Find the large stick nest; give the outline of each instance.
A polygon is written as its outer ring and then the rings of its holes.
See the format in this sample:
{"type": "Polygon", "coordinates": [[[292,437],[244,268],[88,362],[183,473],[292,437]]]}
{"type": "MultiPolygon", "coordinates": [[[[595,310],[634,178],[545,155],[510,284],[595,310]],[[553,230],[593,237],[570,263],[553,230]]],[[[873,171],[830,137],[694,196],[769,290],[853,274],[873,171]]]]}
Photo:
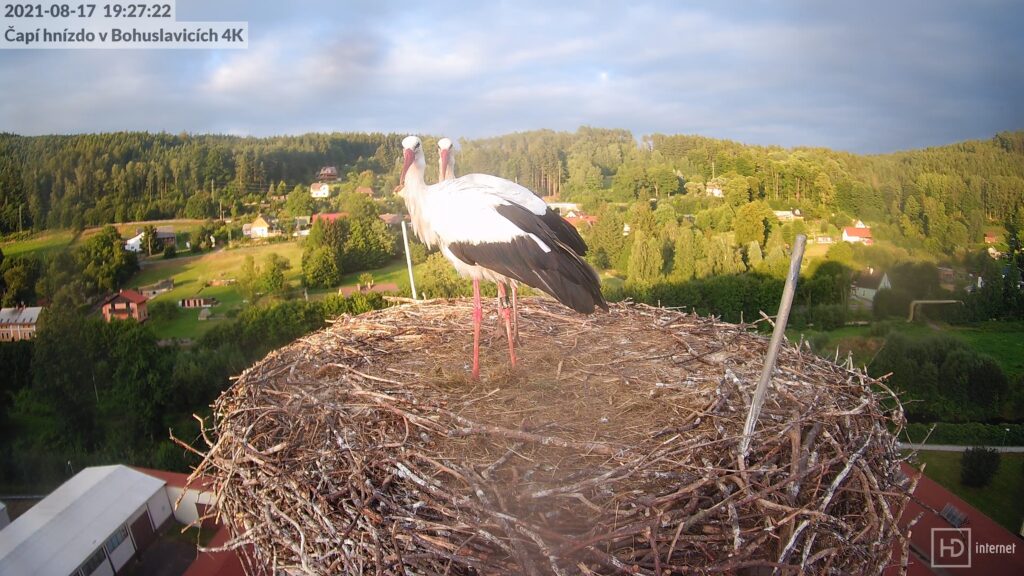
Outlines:
{"type": "Polygon", "coordinates": [[[745,327],[675,311],[636,305],[614,305],[610,313],[580,316],[547,299],[526,299],[521,305],[519,362],[510,369],[504,332],[494,311],[485,319],[480,381],[469,380],[471,302],[462,300],[408,304],[341,320],[274,353],[242,374],[215,404],[209,450],[194,476],[211,476],[218,499],[215,512],[233,529],[229,547],[245,549],[248,573],[357,574],[536,574],[795,573],[878,574],[889,562],[894,547],[907,546],[897,524],[908,493],[893,432],[903,424],[902,409],[877,381],[788,344],[782,350],[747,457],[738,454],[743,425],[767,349],[767,339],[745,327]]]}

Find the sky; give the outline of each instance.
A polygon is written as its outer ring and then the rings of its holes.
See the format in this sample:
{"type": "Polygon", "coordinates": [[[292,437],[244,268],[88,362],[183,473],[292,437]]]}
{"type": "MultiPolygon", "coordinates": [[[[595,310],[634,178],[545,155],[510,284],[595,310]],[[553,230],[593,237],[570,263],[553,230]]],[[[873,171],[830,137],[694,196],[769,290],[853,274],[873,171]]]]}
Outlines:
{"type": "Polygon", "coordinates": [[[695,134],[762,145],[820,146],[860,153],[882,153],[989,137],[1000,131],[1024,129],[1024,3],[1017,0],[900,0],[845,2],[799,1],[635,2],[487,1],[310,1],[177,0],[177,21],[248,21],[250,34],[248,50],[0,50],[0,131],[29,135],[137,130],[266,136],[337,131],[418,133],[457,138],[477,138],[542,128],[571,131],[582,125],[631,130],[635,137],[655,133],[695,134]]]}

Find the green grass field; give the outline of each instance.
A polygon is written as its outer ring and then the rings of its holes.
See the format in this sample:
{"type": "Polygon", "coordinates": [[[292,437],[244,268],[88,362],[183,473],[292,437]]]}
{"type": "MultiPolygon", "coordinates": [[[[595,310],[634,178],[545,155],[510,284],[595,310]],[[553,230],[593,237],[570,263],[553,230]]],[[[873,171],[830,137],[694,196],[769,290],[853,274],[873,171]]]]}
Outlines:
{"type": "MultiPolygon", "coordinates": [[[[169,260],[155,259],[149,261],[144,269],[131,280],[130,285],[135,288],[155,283],[166,278],[174,278],[175,289],[152,298],[151,302],[169,301],[175,302],[188,297],[215,297],[221,304],[212,308],[213,316],[207,321],[198,321],[199,309],[180,310],[178,316],[170,320],[151,319],[150,323],[159,338],[197,338],[227,318],[230,313],[242,309],[246,304],[236,286],[205,286],[210,280],[238,278],[246,257],[251,255],[259,266],[268,254],[274,253],[287,259],[292,264],[285,277],[292,286],[300,286],[302,249],[296,241],[223,250],[194,257],[183,257],[169,260]]],[[[351,286],[357,283],[360,275],[367,272],[373,275],[376,283],[394,283],[402,286],[408,284],[404,259],[396,259],[385,266],[374,270],[344,274],[340,286],[351,286]]],[[[316,300],[337,292],[337,288],[309,290],[309,298],[316,300]]]]}
{"type": "Polygon", "coordinates": [[[1002,454],[1000,467],[992,482],[984,488],[967,487],[960,484],[960,464],[962,453],[955,452],[921,451],[917,456],[918,462],[927,463],[925,474],[963,499],[1015,534],[1020,528],[1024,510],[1024,453],[1002,454]]]}
{"type": "MultiPolygon", "coordinates": [[[[176,232],[182,232],[201,225],[205,222],[204,220],[188,219],[170,219],[168,220],[161,220],[118,223],[113,225],[121,236],[125,239],[132,237],[143,230],[146,225],[152,225],[158,228],[165,227],[170,227],[176,232]]],[[[98,233],[104,227],[100,226],[86,229],[81,234],[80,240],[84,240],[98,233]]]]}
{"type": "Polygon", "coordinates": [[[0,244],[0,250],[2,250],[5,257],[20,256],[44,255],[59,251],[67,247],[74,240],[74,232],[65,230],[49,231],[34,235],[28,238],[0,244]]]}
{"type": "MultiPolygon", "coordinates": [[[[890,324],[893,331],[913,337],[922,337],[941,334],[952,336],[962,341],[978,352],[992,356],[1000,365],[1011,380],[1024,374],[1024,322],[983,322],[964,325],[949,325],[896,322],[890,324]]],[[[872,326],[849,326],[824,333],[828,338],[820,350],[829,352],[830,357],[838,345],[841,359],[846,357],[847,350],[853,352],[855,365],[860,366],[869,363],[884,341],[884,337],[871,336],[872,326]]],[[[800,331],[790,330],[787,334],[791,340],[800,338],[800,331]]]]}
{"type": "Polygon", "coordinates": [[[221,304],[212,308],[213,317],[206,321],[198,321],[199,309],[181,310],[177,317],[171,320],[152,320],[151,324],[159,338],[194,338],[200,336],[225,318],[230,311],[240,309],[244,304],[242,297],[235,286],[206,286],[207,282],[220,279],[237,279],[246,257],[252,255],[258,266],[271,252],[288,259],[292,268],[286,272],[286,281],[296,284],[301,274],[301,249],[296,242],[288,242],[222,250],[193,257],[185,257],[167,260],[154,259],[129,282],[133,288],[155,283],[166,278],[174,278],[174,290],[155,296],[150,302],[170,301],[175,302],[186,297],[216,297],[221,304]]]}

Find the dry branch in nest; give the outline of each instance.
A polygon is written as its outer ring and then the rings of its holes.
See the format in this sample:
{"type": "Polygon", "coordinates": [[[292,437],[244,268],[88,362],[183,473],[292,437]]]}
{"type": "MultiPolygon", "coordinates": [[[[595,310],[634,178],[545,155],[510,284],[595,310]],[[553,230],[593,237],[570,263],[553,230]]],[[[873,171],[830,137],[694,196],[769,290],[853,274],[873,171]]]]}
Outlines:
{"type": "Polygon", "coordinates": [[[195,474],[213,478],[218,516],[232,528],[231,548],[243,548],[249,574],[667,574],[750,573],[877,574],[888,564],[895,544],[907,545],[896,525],[907,499],[895,436],[886,428],[904,423],[901,407],[878,394],[871,379],[790,345],[783,348],[747,459],[739,462],[739,442],[751,396],[763,363],[768,340],[743,326],[642,305],[614,305],[610,313],[582,317],[549,300],[530,298],[521,303],[519,365],[511,371],[496,314],[487,320],[480,382],[469,381],[471,302],[462,300],[408,304],[339,321],[276,352],[243,373],[216,402],[208,452],[195,474]]]}

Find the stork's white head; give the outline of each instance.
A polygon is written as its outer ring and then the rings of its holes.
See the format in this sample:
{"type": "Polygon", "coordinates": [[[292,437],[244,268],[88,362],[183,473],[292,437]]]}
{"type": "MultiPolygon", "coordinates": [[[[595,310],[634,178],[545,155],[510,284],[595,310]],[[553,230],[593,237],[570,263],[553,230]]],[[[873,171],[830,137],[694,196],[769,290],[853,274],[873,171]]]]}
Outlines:
{"type": "Polygon", "coordinates": [[[411,135],[402,140],[403,149],[404,163],[401,174],[400,183],[404,186],[407,173],[414,163],[419,167],[421,176],[422,171],[425,166],[425,161],[422,143],[419,137],[411,135]]]}
{"type": "Polygon", "coordinates": [[[453,148],[453,143],[451,139],[444,137],[439,140],[437,144],[439,155],[439,167],[438,180],[443,181],[454,177],[454,171],[452,158],[453,148]]]}

